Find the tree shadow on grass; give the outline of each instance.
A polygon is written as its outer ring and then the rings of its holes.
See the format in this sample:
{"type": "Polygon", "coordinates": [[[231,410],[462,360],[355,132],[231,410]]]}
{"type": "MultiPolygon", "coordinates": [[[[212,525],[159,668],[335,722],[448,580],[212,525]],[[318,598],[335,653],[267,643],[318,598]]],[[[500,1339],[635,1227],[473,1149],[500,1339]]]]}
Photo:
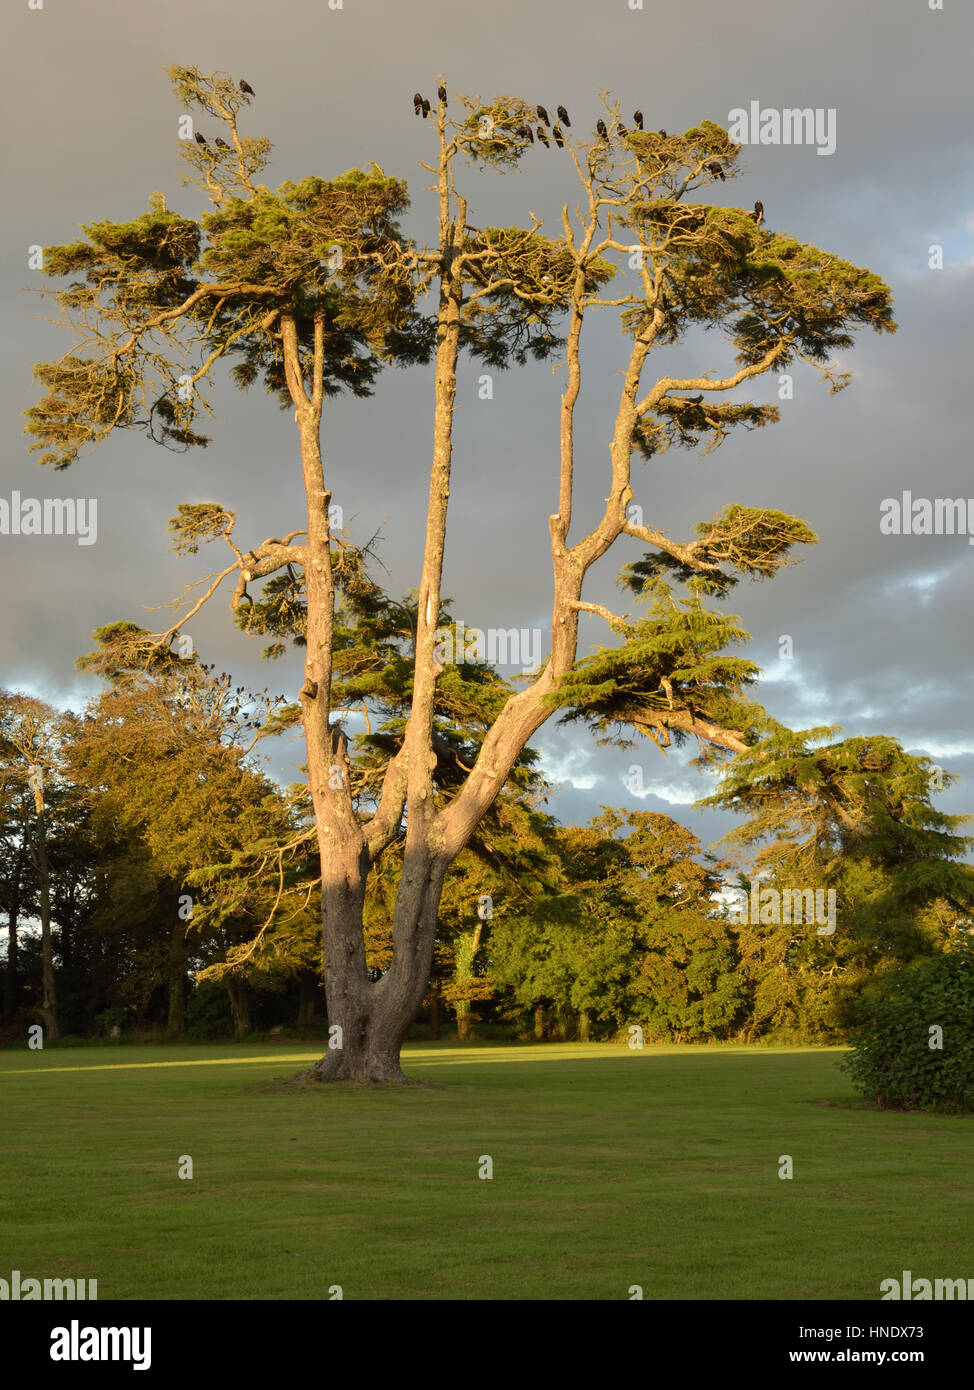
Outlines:
{"type": "Polygon", "coordinates": [[[327,1094],[333,1092],[360,1091],[400,1093],[406,1090],[418,1089],[433,1091],[446,1091],[462,1089],[456,1085],[413,1078],[406,1078],[405,1082],[390,1083],[346,1080],[325,1082],[297,1077],[279,1077],[266,1082],[244,1084],[244,1092],[256,1094],[307,1093],[327,1094]]]}

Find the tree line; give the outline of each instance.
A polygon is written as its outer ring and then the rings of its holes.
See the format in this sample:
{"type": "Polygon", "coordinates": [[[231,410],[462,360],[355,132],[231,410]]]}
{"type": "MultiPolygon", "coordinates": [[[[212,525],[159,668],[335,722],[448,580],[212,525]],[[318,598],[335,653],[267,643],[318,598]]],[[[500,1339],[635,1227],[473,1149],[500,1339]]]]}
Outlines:
{"type": "MultiPolygon", "coordinates": [[[[795,733],[765,716],[764,738],[726,767],[706,805],[732,810],[742,818],[717,855],[667,814],[605,806],[587,826],[563,826],[545,809],[548,786],[529,747],[443,885],[430,980],[413,1035],[587,1040],[635,1035],[650,1041],[754,1040],[767,1037],[836,1042],[845,1036],[852,1006],[872,980],[905,963],[951,951],[971,931],[974,884],[962,818],[937,811],[932,798],[951,776],[886,737],[835,739],[831,728],[795,733]],[[822,929],[818,917],[784,921],[779,899],[793,891],[835,893],[835,930],[822,929]]],[[[8,930],[0,967],[3,1039],[14,1042],[39,1021],[47,1036],[243,1037],[275,1028],[324,1037],[330,1019],[322,986],[320,872],[312,806],[305,781],[284,788],[267,773],[262,752],[301,718],[299,705],[246,689],[193,655],[157,655],[149,670],[124,664],[140,634],[131,623],[99,629],[97,648],[78,665],[101,676],[107,688],[80,713],[58,711],[31,696],[0,693],[0,912],[8,930]]],[[[375,722],[360,719],[350,758],[356,802],[368,804],[410,702],[410,664],[399,652],[411,633],[411,603],[393,604],[361,571],[335,642],[349,708],[356,704],[363,643],[387,655],[383,682],[370,681],[375,722]]],[[[436,799],[447,804],[508,686],[485,661],[459,661],[443,681],[453,703],[437,722],[436,799]]],[[[404,858],[404,834],[370,887],[364,915],[368,977],[380,980],[392,959],[392,913],[404,858]]]]}

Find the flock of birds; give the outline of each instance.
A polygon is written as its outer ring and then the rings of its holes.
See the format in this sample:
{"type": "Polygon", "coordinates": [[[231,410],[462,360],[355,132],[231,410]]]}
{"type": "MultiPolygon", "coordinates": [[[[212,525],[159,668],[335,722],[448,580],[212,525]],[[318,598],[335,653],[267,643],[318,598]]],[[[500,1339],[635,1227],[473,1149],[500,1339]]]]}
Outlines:
{"type": "MultiPolygon", "coordinates": [[[[570,128],[572,124],[565,105],[557,105],[556,112],[560,125],[552,122],[547,110],[541,103],[535,107],[540,123],[533,131],[529,123],[516,128],[516,134],[531,143],[535,143],[535,135],[544,148],[550,148],[548,129],[558,149],[563,148],[565,141],[562,126],[570,128]]],[[[431,102],[417,91],[413,98],[414,114],[427,119],[431,110],[431,102]]],[[[727,181],[723,166],[717,159],[705,165],[710,174],[722,182],[727,181]]],[[[764,219],[763,203],[756,200],[753,212],[749,215],[759,227],[764,219]]],[[[607,142],[609,137],[608,128],[604,120],[599,119],[596,124],[596,131],[601,141],[607,142]]],[[[644,120],[643,111],[636,109],[632,117],[636,131],[644,131],[644,120]]],[[[447,91],[445,85],[440,84],[437,94],[440,102],[447,105],[447,91]]],[[[625,137],[630,133],[627,127],[620,122],[617,127],[619,137],[625,137]]],[[[668,139],[666,129],[659,129],[659,138],[668,139]]]]}
{"type": "MultiPolygon", "coordinates": [[[[540,143],[549,149],[548,129],[557,147],[563,149],[565,142],[562,126],[571,128],[571,122],[566,107],[560,104],[555,108],[559,123],[553,123],[546,108],[540,103],[535,109],[540,122],[534,130],[528,123],[517,128],[517,135],[533,144],[536,136],[540,143]]],[[[414,113],[427,119],[431,110],[431,102],[416,91],[413,98],[414,113]]],[[[724,167],[715,159],[705,166],[710,174],[722,182],[726,181],[724,167]]],[[[750,215],[759,227],[764,219],[763,202],[757,200],[750,215]]],[[[608,142],[608,129],[604,120],[599,119],[596,124],[596,131],[601,141],[608,142]]],[[[636,131],[644,131],[643,111],[636,109],[632,117],[636,131]]],[[[246,95],[255,96],[254,90],[244,78],[239,80],[240,91],[246,95]]],[[[445,85],[440,84],[437,91],[439,102],[447,104],[447,92],[445,85]]],[[[208,148],[208,142],[200,132],[195,132],[195,140],[200,146],[208,148]]],[[[629,134],[628,128],[620,122],[617,127],[618,136],[624,137],[629,134]]],[[[227,142],[218,137],[214,142],[221,150],[230,150],[227,142]]],[[[666,130],[662,129],[657,133],[662,140],[668,138],[666,130]]]]}
{"type": "MultiPolygon", "coordinates": [[[[248,82],[244,79],[240,79],[239,84],[240,91],[246,95],[255,96],[254,90],[248,82]]],[[[208,143],[205,137],[198,131],[195,134],[195,140],[200,146],[208,148],[208,143]]],[[[225,150],[229,150],[230,146],[222,138],[218,137],[215,140],[215,145],[219,148],[225,150]]]]}

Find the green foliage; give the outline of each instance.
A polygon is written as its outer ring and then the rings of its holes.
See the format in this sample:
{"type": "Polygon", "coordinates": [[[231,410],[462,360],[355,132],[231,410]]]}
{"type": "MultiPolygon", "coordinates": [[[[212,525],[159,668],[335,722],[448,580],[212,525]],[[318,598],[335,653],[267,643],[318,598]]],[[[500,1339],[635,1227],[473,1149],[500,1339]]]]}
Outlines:
{"type": "MultiPolygon", "coordinates": [[[[820,728],[794,732],[765,717],[753,745],[727,765],[716,793],[698,804],[746,814],[745,822],[724,837],[729,849],[754,849],[752,864],[763,888],[835,891],[836,931],[825,937],[807,925],[747,921],[737,927],[742,969],[754,997],[750,1036],[779,1031],[823,1041],[840,1037],[853,1003],[871,979],[897,965],[944,950],[958,924],[974,907],[974,872],[964,859],[973,841],[959,831],[971,818],[938,812],[931,799],[931,759],[907,754],[895,739],[879,736],[828,742],[836,729],[820,728]]],[[[741,876],[740,887],[749,892],[752,879],[741,876]]],[[[943,772],[944,786],[955,779],[943,772]]]]}
{"type": "Polygon", "coordinates": [[[149,210],[128,222],[97,221],[83,227],[84,240],[45,248],[43,274],[70,283],[51,294],[62,310],[61,324],[75,334],[80,349],[34,369],[47,394],[26,413],[31,450],[43,450],[41,461],[62,470],[115,429],[138,429],[170,448],[183,450],[208,444],[196,423],[210,411],[206,395],[215,365],[224,360],[236,385],[245,390],[259,378],[284,409],[292,405],[284,374],[280,319],[294,323],[301,373],[310,381],[314,372],[315,319],[321,323],[322,393],[368,396],[381,364],[427,361],[433,347],[432,324],[415,311],[415,301],[430,279],[399,232],[398,220],[409,207],[406,185],[374,165],[330,180],[314,177],[285,182],[276,192],[252,180],[269,159],[270,141],[241,134],[236,118],[250,103],[226,74],[203,75],[196,68],[176,65],[168,71],[179,100],[226,126],[224,147],[181,139],[179,151],[194,172],[187,178],[205,193],[214,209],[196,221],[171,212],[158,192],[149,197],[149,210]]]}
{"type": "Polygon", "coordinates": [[[885,974],[875,980],[858,1006],[851,1035],[853,1050],[843,1062],[861,1093],[886,1109],[913,1109],[951,1112],[974,1111],[974,1017],[970,1005],[974,994],[974,948],[969,941],[969,926],[950,951],[885,974]],[[930,1045],[938,1040],[931,1028],[942,1028],[942,1047],[930,1045]]]}
{"type": "Polygon", "coordinates": [[[578,1015],[614,1030],[639,1022],[655,1040],[691,1040],[729,1036],[745,1011],[748,994],[738,975],[734,938],[711,898],[720,885],[716,862],[704,854],[692,833],[661,814],[604,809],[587,828],[559,828],[551,843],[561,862],[563,884],[533,905],[495,924],[489,937],[490,978],[509,989],[522,1008],[551,1007],[562,1020],[578,1015]]]}
{"type": "Polygon", "coordinates": [[[639,584],[651,601],[649,616],[625,627],[625,642],[617,648],[599,647],[566,674],[547,700],[552,707],[564,710],[561,722],[586,721],[606,737],[601,741],[632,745],[624,733],[626,725],[640,730],[665,747],[670,743],[670,728],[675,742],[680,745],[689,734],[670,717],[684,713],[737,729],[746,728],[752,713],[743,693],[756,682],[759,670],[751,660],[724,655],[726,647],[747,641],[749,634],[737,624],[737,617],[704,608],[705,580],[692,579],[687,598],[675,599],[668,585],[656,580],[639,584]]]}
{"type": "Polygon", "coordinates": [[[569,308],[580,281],[584,293],[590,294],[615,276],[615,265],[604,259],[590,254],[581,265],[564,241],[550,240],[532,229],[488,227],[468,236],[465,245],[465,273],[472,290],[462,309],[460,342],[463,348],[496,369],[525,364],[529,358],[545,360],[565,344],[557,325],[569,308]]]}

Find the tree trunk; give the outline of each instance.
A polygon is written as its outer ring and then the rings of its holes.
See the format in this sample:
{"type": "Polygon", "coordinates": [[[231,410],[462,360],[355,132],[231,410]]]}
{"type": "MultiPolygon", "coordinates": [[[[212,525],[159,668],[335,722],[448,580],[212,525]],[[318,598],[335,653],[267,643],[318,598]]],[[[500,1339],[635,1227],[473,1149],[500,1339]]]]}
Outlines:
{"type": "MultiPolygon", "coordinates": [[[[407,1084],[399,1062],[400,1049],[425,997],[432,969],[438,907],[446,868],[463,846],[446,851],[444,833],[437,821],[433,781],[436,758],[432,748],[436,681],[442,669],[435,655],[452,453],[452,429],[461,320],[462,282],[453,265],[465,238],[466,203],[458,197],[456,221],[450,219],[449,181],[445,164],[440,173],[440,282],[435,388],[436,404],[426,532],[414,644],[414,677],[411,707],[402,745],[384,779],[379,807],[366,833],[362,826],[351,793],[351,768],[341,715],[331,724],[335,584],[332,569],[329,505],[320,447],[325,325],[324,301],[316,304],[310,397],[304,384],[308,363],[301,358],[295,321],[289,313],[280,318],[284,369],[299,431],[308,523],[305,552],[306,626],[305,683],[300,693],[309,779],[320,853],[324,977],[330,1037],[327,1054],[300,1076],[306,1080],[407,1084]],[[367,878],[373,863],[396,836],[405,809],[404,860],[393,915],[393,959],[389,970],[376,983],[368,979],[363,936],[363,913],[367,878]]],[[[441,151],[446,139],[440,118],[441,151]]]]}
{"type": "MultiPolygon", "coordinates": [[[[299,1079],[408,1085],[400,1065],[400,1050],[426,995],[432,966],[438,908],[447,863],[429,858],[417,865],[407,851],[396,909],[393,933],[398,945],[390,969],[378,982],[370,982],[365,968],[361,908],[355,918],[337,923],[327,909],[324,917],[325,953],[324,968],[329,1031],[329,1050],[314,1066],[299,1074],[299,1079]],[[340,948],[347,943],[357,946],[362,955],[361,970],[349,969],[347,955],[340,948]]],[[[323,902],[332,897],[332,884],[323,884],[323,902]]],[[[329,879],[335,873],[333,864],[329,866],[329,879]]]]}
{"type": "Polygon", "coordinates": [[[457,1036],[459,1041],[465,1041],[469,1040],[471,1017],[471,1006],[469,1001],[461,1000],[456,1003],[457,1036]]]}
{"type": "Polygon", "coordinates": [[[185,982],[187,951],[184,932],[180,924],[173,933],[170,943],[169,964],[167,985],[168,999],[167,1033],[169,1037],[183,1036],[185,1021],[185,982]]]}
{"type": "Polygon", "coordinates": [[[8,962],[5,985],[5,1018],[8,1025],[13,1023],[18,1001],[18,956],[19,888],[19,881],[9,902],[9,928],[8,962]]]}
{"type": "Polygon", "coordinates": [[[46,817],[42,801],[36,819],[36,863],[39,881],[42,937],[42,1012],[45,1040],[57,1039],[58,1035],[50,908],[50,877],[46,841],[46,817]]]}
{"type": "Polygon", "coordinates": [[[534,1022],[534,1035],[537,1040],[544,1041],[545,1009],[543,1004],[538,1004],[535,1009],[534,1022]]]}
{"type": "Polygon", "coordinates": [[[223,977],[231,1008],[234,1025],[234,1034],[237,1039],[247,1036],[252,1030],[252,1025],[250,1009],[250,991],[244,981],[234,981],[230,974],[223,977]]]}
{"type": "Polygon", "coordinates": [[[317,991],[318,981],[316,976],[309,974],[304,974],[299,977],[299,1000],[296,1024],[299,1029],[309,1029],[314,1026],[317,1016],[318,995],[317,991]]]}
{"type": "Polygon", "coordinates": [[[430,1030],[431,1040],[439,1040],[441,1035],[441,1019],[440,1000],[438,992],[435,989],[431,997],[430,1008],[430,1030]]]}

